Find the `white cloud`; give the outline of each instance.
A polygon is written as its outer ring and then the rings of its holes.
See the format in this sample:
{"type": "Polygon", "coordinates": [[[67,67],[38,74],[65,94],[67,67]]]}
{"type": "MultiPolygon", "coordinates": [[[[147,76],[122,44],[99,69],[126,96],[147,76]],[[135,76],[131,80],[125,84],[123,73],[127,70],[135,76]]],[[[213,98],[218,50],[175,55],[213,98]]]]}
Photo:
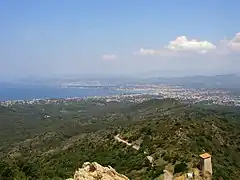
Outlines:
{"type": "Polygon", "coordinates": [[[171,56],[176,56],[177,54],[176,52],[168,50],[169,49],[164,48],[156,50],[154,49],[149,49],[141,48],[139,51],[134,53],[136,55],[143,55],[141,56],[149,55],[153,55],[164,56],[164,57],[168,56],[173,57],[171,56]]]}
{"type": "Polygon", "coordinates": [[[141,48],[138,52],[137,54],[142,55],[155,55],[172,56],[179,55],[179,53],[186,55],[186,53],[196,53],[205,54],[214,50],[218,47],[212,43],[207,41],[197,41],[196,39],[188,40],[186,36],[180,36],[175,39],[176,40],[170,41],[168,45],[162,48],[158,49],[147,49],[141,48]]]}
{"type": "Polygon", "coordinates": [[[135,54],[146,55],[151,55],[160,54],[160,52],[156,50],[151,49],[147,49],[141,48],[138,53],[135,54]]]}
{"type": "Polygon", "coordinates": [[[196,39],[188,40],[186,36],[179,36],[181,37],[177,37],[176,40],[170,42],[165,48],[166,48],[173,51],[188,51],[205,52],[211,50],[216,49],[216,46],[213,44],[207,41],[197,41],[196,39]]]}
{"type": "Polygon", "coordinates": [[[114,54],[104,54],[102,58],[104,60],[114,60],[118,57],[114,54]]]}
{"type": "Polygon", "coordinates": [[[230,41],[228,45],[231,50],[235,51],[240,52],[240,33],[236,33],[235,37],[230,41]]]}

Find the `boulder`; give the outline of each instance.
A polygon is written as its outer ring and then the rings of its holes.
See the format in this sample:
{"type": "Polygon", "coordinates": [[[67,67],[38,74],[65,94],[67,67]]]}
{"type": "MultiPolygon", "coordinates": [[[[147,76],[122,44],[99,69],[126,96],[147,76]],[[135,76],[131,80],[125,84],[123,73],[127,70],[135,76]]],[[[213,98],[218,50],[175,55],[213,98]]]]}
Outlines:
{"type": "Polygon", "coordinates": [[[83,168],[80,168],[75,172],[74,177],[73,179],[66,179],[69,180],[129,180],[129,178],[121,174],[117,173],[115,169],[114,170],[111,166],[105,167],[104,167],[99,164],[95,162],[91,163],[89,162],[85,162],[82,167],[83,168]]]}

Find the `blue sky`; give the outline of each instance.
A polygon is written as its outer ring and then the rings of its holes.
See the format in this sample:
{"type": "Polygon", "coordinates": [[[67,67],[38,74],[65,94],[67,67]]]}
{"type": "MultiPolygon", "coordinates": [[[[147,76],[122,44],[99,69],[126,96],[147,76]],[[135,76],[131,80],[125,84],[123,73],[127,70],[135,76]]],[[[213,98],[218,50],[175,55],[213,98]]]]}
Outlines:
{"type": "Polygon", "coordinates": [[[178,1],[174,0],[114,0],[105,0],[101,1],[93,0],[73,0],[69,1],[59,0],[21,0],[1,0],[0,5],[0,77],[18,77],[34,75],[45,76],[72,74],[134,74],[150,72],[170,72],[177,75],[196,73],[201,74],[240,72],[239,54],[240,50],[240,34],[235,34],[240,32],[239,10],[240,0],[203,0],[199,1],[185,0],[178,1]]]}

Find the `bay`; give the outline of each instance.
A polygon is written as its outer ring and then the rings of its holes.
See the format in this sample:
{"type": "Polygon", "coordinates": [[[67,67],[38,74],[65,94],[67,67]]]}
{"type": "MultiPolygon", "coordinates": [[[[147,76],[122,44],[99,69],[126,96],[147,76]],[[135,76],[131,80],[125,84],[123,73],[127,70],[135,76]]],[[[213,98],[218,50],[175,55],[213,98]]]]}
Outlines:
{"type": "Polygon", "coordinates": [[[65,88],[42,86],[44,87],[38,86],[29,86],[25,87],[19,86],[14,86],[8,87],[0,86],[0,101],[13,100],[24,100],[39,99],[56,98],[60,98],[81,97],[85,97],[100,96],[104,96],[121,94],[122,92],[116,90],[104,89],[98,88],[100,89],[94,88],[65,88]]]}

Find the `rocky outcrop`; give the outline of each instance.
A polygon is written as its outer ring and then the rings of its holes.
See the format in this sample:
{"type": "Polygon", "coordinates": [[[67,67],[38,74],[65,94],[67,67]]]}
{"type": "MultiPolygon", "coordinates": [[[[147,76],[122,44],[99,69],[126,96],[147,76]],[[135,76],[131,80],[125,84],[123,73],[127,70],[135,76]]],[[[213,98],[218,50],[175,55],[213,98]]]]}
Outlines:
{"type": "Polygon", "coordinates": [[[173,176],[172,173],[166,170],[162,171],[164,172],[164,180],[173,180],[173,176]]]}
{"type": "Polygon", "coordinates": [[[104,167],[99,164],[95,162],[91,163],[89,162],[85,162],[82,167],[83,168],[80,168],[76,171],[73,179],[66,179],[69,180],[129,180],[129,178],[121,174],[117,173],[115,169],[114,170],[111,166],[105,167],[104,167]]]}

